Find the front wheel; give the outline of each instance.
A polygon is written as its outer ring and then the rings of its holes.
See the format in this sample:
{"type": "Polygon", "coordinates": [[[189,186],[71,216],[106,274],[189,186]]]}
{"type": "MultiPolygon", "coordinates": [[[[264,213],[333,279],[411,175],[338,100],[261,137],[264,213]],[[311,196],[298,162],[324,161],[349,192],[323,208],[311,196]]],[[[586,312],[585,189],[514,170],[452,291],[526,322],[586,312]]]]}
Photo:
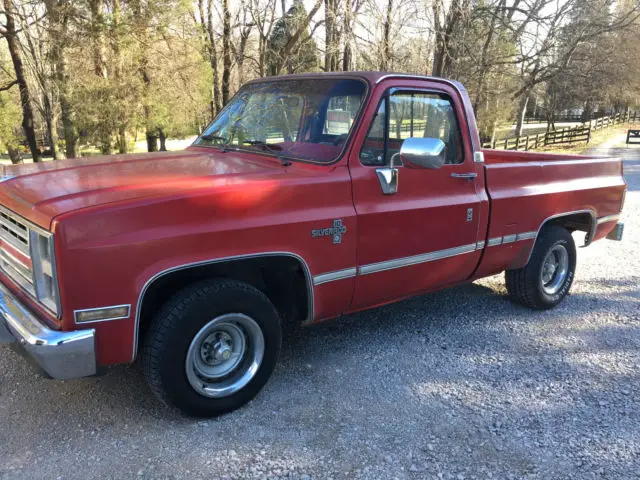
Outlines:
{"type": "Polygon", "coordinates": [[[155,317],[145,338],[142,361],[145,374],[153,392],[165,403],[178,408],[189,415],[207,417],[231,411],[250,401],[264,385],[274,369],[281,347],[281,330],[279,316],[274,306],[264,294],[248,284],[229,279],[215,279],[192,285],[177,293],[163,306],[155,317]]]}
{"type": "Polygon", "coordinates": [[[523,268],[505,271],[506,285],[511,299],[527,307],[540,310],[553,308],[563,300],[568,293],[574,278],[576,263],[576,250],[574,241],[569,231],[562,227],[552,225],[544,228],[538,237],[528,264],[523,268]]]}

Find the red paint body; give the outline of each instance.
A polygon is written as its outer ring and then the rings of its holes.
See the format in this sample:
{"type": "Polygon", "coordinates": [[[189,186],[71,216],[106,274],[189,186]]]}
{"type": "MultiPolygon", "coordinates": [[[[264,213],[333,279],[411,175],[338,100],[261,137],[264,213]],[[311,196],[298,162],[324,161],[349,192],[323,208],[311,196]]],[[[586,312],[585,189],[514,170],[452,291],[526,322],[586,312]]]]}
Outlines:
{"type": "MultiPolygon", "coordinates": [[[[156,274],[170,268],[201,261],[268,252],[289,252],[303,258],[312,276],[440,251],[522,232],[537,232],[549,217],[567,212],[588,211],[596,218],[616,214],[621,210],[625,187],[620,160],[515,152],[484,151],[485,163],[473,162],[479,139],[467,94],[448,81],[367,73],[358,75],[369,83],[369,95],[344,154],[331,166],[298,162],[284,168],[277,159],[265,155],[231,151],[224,153],[213,147],[190,147],[184,152],[98,157],[7,168],[7,173],[18,177],[0,183],[0,203],[33,223],[54,232],[62,314],[55,320],[3,274],[1,280],[52,328],[67,330],[92,327],[96,330],[98,364],[103,365],[131,362],[136,350],[136,313],[145,284],[156,274]],[[381,97],[392,87],[427,89],[445,93],[453,100],[463,136],[464,162],[435,170],[399,168],[399,187],[396,195],[383,195],[374,168],[360,164],[359,151],[381,97]],[[80,325],[74,323],[73,310],[131,304],[131,315],[127,319],[80,325]],[[312,238],[311,230],[331,226],[332,219],[341,219],[347,230],[338,246],[328,237],[312,238]],[[450,177],[451,173],[478,173],[473,181],[450,177]],[[466,211],[473,209],[473,220],[466,221],[466,211]]],[[[503,245],[480,248],[468,253],[369,274],[361,274],[311,287],[313,291],[313,318],[315,322],[526,265],[535,237],[503,245]]],[[[596,225],[594,239],[602,238],[616,225],[614,221],[596,225]]]]}

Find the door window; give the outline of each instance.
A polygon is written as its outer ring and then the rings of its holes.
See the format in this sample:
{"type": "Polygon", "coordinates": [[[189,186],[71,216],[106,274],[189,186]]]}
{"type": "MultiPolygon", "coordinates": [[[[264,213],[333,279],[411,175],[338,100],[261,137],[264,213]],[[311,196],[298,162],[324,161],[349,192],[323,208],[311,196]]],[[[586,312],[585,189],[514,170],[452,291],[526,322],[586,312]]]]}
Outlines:
{"type": "Polygon", "coordinates": [[[447,96],[436,93],[412,92],[397,92],[382,100],[365,139],[360,154],[360,160],[364,165],[375,166],[380,166],[389,164],[391,156],[399,151],[404,139],[412,137],[426,137],[437,138],[445,142],[445,164],[458,164],[463,162],[463,151],[460,131],[452,101],[447,96]]]}

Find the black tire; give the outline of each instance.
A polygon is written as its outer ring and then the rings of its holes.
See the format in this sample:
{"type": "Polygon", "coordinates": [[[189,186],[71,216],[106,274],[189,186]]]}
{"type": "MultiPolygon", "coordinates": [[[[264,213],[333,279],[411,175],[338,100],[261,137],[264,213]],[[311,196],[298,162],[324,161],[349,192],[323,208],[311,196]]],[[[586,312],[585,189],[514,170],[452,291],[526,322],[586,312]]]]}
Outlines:
{"type": "Polygon", "coordinates": [[[559,304],[567,295],[574,279],[576,264],[576,250],[575,243],[569,231],[559,226],[552,225],[543,228],[538,237],[528,264],[522,268],[505,272],[506,285],[510,298],[516,302],[532,309],[543,310],[552,308],[559,304]],[[557,291],[550,293],[545,288],[545,284],[542,278],[542,271],[545,259],[553,251],[561,250],[562,246],[568,254],[568,264],[565,279],[558,283],[557,291]]]}
{"type": "Polygon", "coordinates": [[[190,416],[207,417],[219,415],[239,408],[255,397],[268,380],[274,369],[280,352],[282,335],[279,315],[273,305],[265,295],[255,288],[242,282],[226,279],[212,279],[189,286],[178,292],[163,305],[153,319],[145,338],[142,355],[142,364],[145,375],[152,390],[161,401],[169,406],[175,407],[190,416]],[[211,320],[226,314],[242,314],[248,316],[260,327],[264,340],[264,354],[257,370],[249,382],[239,390],[224,397],[209,397],[197,391],[190,382],[186,372],[186,359],[192,340],[211,320]]]}

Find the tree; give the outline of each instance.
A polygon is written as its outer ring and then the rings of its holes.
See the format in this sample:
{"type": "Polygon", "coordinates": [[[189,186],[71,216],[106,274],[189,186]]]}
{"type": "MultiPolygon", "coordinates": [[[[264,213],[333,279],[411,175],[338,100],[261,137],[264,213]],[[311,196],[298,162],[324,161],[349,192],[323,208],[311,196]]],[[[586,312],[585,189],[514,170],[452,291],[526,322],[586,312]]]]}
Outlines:
{"type": "MultiPolygon", "coordinates": [[[[340,40],[341,33],[339,27],[339,13],[340,4],[339,0],[324,0],[325,18],[325,60],[324,71],[334,71],[338,70],[339,66],[340,40]]],[[[345,9],[350,9],[350,5],[346,5],[345,9]]]]}
{"type": "Polygon", "coordinates": [[[58,90],[65,143],[66,158],[75,158],[77,154],[77,145],[78,137],[75,122],[75,112],[71,100],[72,95],[66,55],[66,50],[69,40],[69,33],[68,29],[72,6],[70,0],[44,0],[49,20],[49,38],[51,43],[50,54],[50,60],[53,66],[55,82],[58,90]]]}
{"type": "Polygon", "coordinates": [[[20,92],[21,105],[22,109],[22,125],[27,142],[34,162],[39,162],[41,159],[41,154],[37,144],[35,128],[35,119],[31,102],[31,95],[27,82],[25,68],[22,59],[22,54],[18,38],[18,32],[16,26],[16,10],[13,0],[3,0],[4,5],[5,25],[0,25],[0,33],[6,40],[13,65],[15,80],[8,85],[0,87],[0,90],[6,90],[16,84],[20,92]]]}
{"type": "Polygon", "coordinates": [[[308,30],[309,23],[322,4],[323,0],[317,0],[311,11],[307,14],[301,0],[294,0],[293,6],[276,23],[269,39],[267,60],[269,75],[279,75],[283,70],[290,74],[298,72],[310,71],[317,68],[317,47],[308,30]]]}

